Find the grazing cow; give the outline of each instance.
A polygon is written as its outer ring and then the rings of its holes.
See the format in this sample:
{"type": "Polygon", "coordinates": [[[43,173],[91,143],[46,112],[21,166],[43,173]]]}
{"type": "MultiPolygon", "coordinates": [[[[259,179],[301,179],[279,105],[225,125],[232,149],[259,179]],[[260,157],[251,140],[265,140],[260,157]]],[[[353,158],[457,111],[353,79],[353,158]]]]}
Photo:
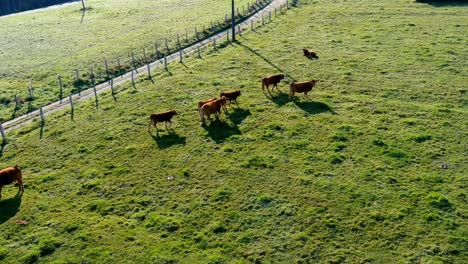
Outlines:
{"type": "Polygon", "coordinates": [[[295,93],[304,93],[304,97],[305,97],[309,98],[307,94],[307,93],[311,91],[318,81],[319,80],[310,80],[312,81],[304,82],[295,82],[293,81],[289,86],[289,99],[293,99],[295,93]]]}
{"type": "Polygon", "coordinates": [[[237,100],[235,99],[241,95],[241,91],[239,90],[235,90],[237,91],[229,92],[223,92],[220,94],[220,98],[224,97],[223,96],[227,99],[225,100],[229,100],[230,104],[233,101],[235,101],[237,105],[237,100]]]}
{"type": "Polygon", "coordinates": [[[1,170],[0,171],[0,200],[1,198],[1,192],[3,185],[7,185],[12,183],[16,181],[19,187],[19,191],[17,192],[22,192],[24,189],[22,177],[22,173],[20,167],[17,165],[13,166],[15,167],[11,167],[1,170]]]}
{"type": "Polygon", "coordinates": [[[276,74],[278,75],[267,76],[269,77],[264,77],[262,80],[262,90],[263,92],[265,87],[266,87],[271,96],[271,94],[269,89],[269,85],[273,85],[272,89],[272,91],[275,86],[279,92],[277,85],[281,80],[285,78],[285,75],[283,74],[276,74]]]}
{"type": "Polygon", "coordinates": [[[151,124],[153,124],[156,129],[157,134],[158,133],[157,124],[157,123],[164,122],[165,122],[165,126],[167,131],[168,129],[167,125],[168,121],[171,127],[172,124],[171,119],[174,115],[177,115],[177,112],[175,110],[171,110],[166,112],[160,113],[154,113],[150,115],[150,121],[148,125],[148,131],[150,131],[151,124]]]}
{"type": "Polygon", "coordinates": [[[315,57],[316,59],[317,55],[316,52],[308,49],[303,49],[304,56],[309,57],[315,57]]]}
{"type": "Polygon", "coordinates": [[[198,104],[198,110],[200,118],[200,121],[202,121],[203,117],[202,115],[201,108],[204,104],[217,100],[217,98],[215,97],[204,101],[200,101],[198,104]]]}
{"type": "Polygon", "coordinates": [[[213,101],[209,102],[205,104],[201,107],[201,121],[204,125],[205,123],[205,118],[203,117],[207,116],[209,120],[211,115],[211,114],[215,114],[216,118],[219,118],[219,114],[221,113],[221,109],[226,103],[226,98],[224,97],[219,98],[221,99],[217,99],[213,101]]]}

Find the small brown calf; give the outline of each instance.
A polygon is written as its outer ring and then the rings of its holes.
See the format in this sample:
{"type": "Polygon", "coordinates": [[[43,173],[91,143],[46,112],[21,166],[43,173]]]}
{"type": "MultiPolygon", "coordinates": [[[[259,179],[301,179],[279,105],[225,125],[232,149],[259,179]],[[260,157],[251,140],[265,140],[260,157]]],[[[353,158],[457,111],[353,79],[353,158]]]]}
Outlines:
{"type": "Polygon", "coordinates": [[[269,85],[273,85],[272,90],[276,87],[276,88],[279,92],[279,88],[278,90],[277,85],[283,78],[284,80],[285,76],[284,74],[276,74],[278,75],[273,75],[265,77],[262,80],[262,90],[264,93],[264,88],[266,87],[271,96],[271,94],[269,89],[269,85]]]}
{"type": "Polygon", "coordinates": [[[148,131],[150,131],[151,123],[155,127],[157,132],[158,132],[157,125],[157,123],[164,122],[165,122],[166,131],[167,129],[168,131],[167,123],[169,123],[171,127],[172,124],[171,119],[174,115],[177,115],[177,112],[175,110],[171,110],[166,112],[160,113],[154,113],[150,115],[150,121],[148,125],[148,131]]]}
{"type": "Polygon", "coordinates": [[[304,56],[309,57],[317,57],[317,56],[316,52],[308,49],[303,49],[304,56]]]}
{"type": "Polygon", "coordinates": [[[319,80],[310,80],[312,81],[304,82],[292,82],[289,86],[289,99],[293,99],[295,93],[304,93],[304,97],[307,98],[309,98],[307,94],[307,93],[311,91],[318,81],[319,80]]]}
{"type": "Polygon", "coordinates": [[[226,103],[226,99],[227,98],[223,97],[210,102],[209,102],[205,104],[201,107],[201,120],[202,124],[205,124],[205,118],[203,117],[207,116],[209,120],[211,115],[211,114],[215,114],[216,118],[219,118],[219,114],[221,113],[221,109],[226,103]]]}
{"type": "Polygon", "coordinates": [[[220,94],[220,98],[224,97],[223,96],[227,99],[225,100],[229,100],[230,104],[233,101],[235,101],[237,105],[237,100],[235,99],[241,95],[241,91],[239,90],[235,90],[237,91],[229,92],[223,92],[220,94]]]}
{"type": "Polygon", "coordinates": [[[22,177],[22,172],[19,166],[15,165],[14,167],[11,167],[0,170],[0,200],[1,198],[1,192],[3,185],[7,185],[12,183],[16,181],[19,187],[19,189],[18,193],[22,192],[24,189],[22,177]]]}

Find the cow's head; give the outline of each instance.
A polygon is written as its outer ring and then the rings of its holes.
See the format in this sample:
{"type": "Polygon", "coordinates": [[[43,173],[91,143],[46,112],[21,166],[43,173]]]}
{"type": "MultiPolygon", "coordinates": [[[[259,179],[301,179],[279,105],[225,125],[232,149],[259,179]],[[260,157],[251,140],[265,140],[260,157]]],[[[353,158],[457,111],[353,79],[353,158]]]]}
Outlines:
{"type": "Polygon", "coordinates": [[[177,114],[176,110],[171,110],[171,111],[173,115],[177,115],[178,113],[177,114]]]}

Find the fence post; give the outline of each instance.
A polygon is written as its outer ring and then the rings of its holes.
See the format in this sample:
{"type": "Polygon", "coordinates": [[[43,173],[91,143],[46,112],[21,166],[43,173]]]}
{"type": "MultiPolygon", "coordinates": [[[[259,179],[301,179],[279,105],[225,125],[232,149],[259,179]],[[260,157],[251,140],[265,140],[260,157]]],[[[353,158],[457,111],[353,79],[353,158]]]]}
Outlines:
{"type": "Polygon", "coordinates": [[[251,30],[254,31],[254,27],[253,24],[254,24],[253,20],[249,21],[251,22],[251,30]]]}
{"type": "Polygon", "coordinates": [[[2,137],[2,145],[5,145],[7,139],[6,138],[6,137],[2,123],[0,123],[0,133],[2,137]]]}
{"type": "Polygon", "coordinates": [[[214,25],[212,20],[210,23],[211,24],[211,28],[214,28],[214,25]]]}
{"type": "Polygon", "coordinates": [[[242,32],[241,27],[242,26],[238,25],[238,30],[237,31],[240,36],[242,36],[242,32]]]}
{"type": "Polygon", "coordinates": [[[217,49],[216,44],[216,38],[213,38],[213,45],[214,49],[217,49]]]}
{"type": "Polygon", "coordinates": [[[286,8],[289,9],[289,0],[286,0],[286,8]]]}
{"type": "Polygon", "coordinates": [[[230,42],[229,37],[229,30],[227,30],[226,33],[227,42],[230,42]]]}
{"type": "Polygon", "coordinates": [[[119,74],[121,70],[121,66],[120,59],[117,55],[117,59],[119,74]]]}
{"type": "Polygon", "coordinates": [[[197,50],[198,58],[201,58],[200,47],[201,46],[197,46],[197,50]]]}
{"type": "Polygon", "coordinates": [[[75,80],[78,81],[79,79],[79,70],[77,69],[75,69],[75,80]]]}
{"type": "Polygon", "coordinates": [[[110,81],[111,90],[111,94],[114,95],[114,83],[112,78],[110,81]]]}
{"type": "Polygon", "coordinates": [[[63,90],[63,86],[61,77],[62,76],[58,75],[58,79],[60,91],[59,95],[60,97],[60,103],[62,103],[63,90]]]}
{"type": "Polygon", "coordinates": [[[42,107],[40,107],[39,109],[40,111],[41,123],[42,127],[45,123],[45,120],[42,107]]]}
{"type": "Polygon", "coordinates": [[[134,75],[134,71],[132,68],[131,72],[131,76],[132,86],[134,86],[135,88],[134,75]]]}
{"type": "Polygon", "coordinates": [[[145,63],[147,63],[148,62],[146,54],[146,50],[147,49],[143,48],[143,51],[145,63]]]}
{"type": "Polygon", "coordinates": [[[272,20],[272,16],[271,18],[272,14],[270,10],[269,12],[269,20],[271,23],[272,20]]]}
{"type": "Polygon", "coordinates": [[[164,67],[166,71],[168,71],[167,60],[167,56],[165,56],[164,59],[164,67]]]}
{"type": "Polygon", "coordinates": [[[183,55],[182,48],[179,52],[180,61],[178,62],[183,63],[183,55]]]}
{"type": "Polygon", "coordinates": [[[106,73],[108,80],[110,78],[108,64],[107,59],[105,59],[105,63],[106,73]]]}
{"type": "Polygon", "coordinates": [[[262,25],[264,25],[264,15],[262,13],[262,25]]]}
{"type": "Polygon", "coordinates": [[[159,55],[158,46],[156,42],[154,44],[156,57],[159,58],[159,55]]]}
{"type": "Polygon", "coordinates": [[[93,89],[95,97],[96,107],[98,107],[98,97],[96,89],[96,87],[94,84],[93,89]]]}
{"type": "Polygon", "coordinates": [[[152,79],[150,65],[151,64],[147,63],[148,76],[150,80],[152,79]]]}
{"type": "Polygon", "coordinates": [[[132,64],[135,69],[136,69],[135,62],[134,54],[132,50],[131,54],[132,64]]]}
{"type": "Polygon", "coordinates": [[[72,99],[72,95],[69,95],[69,100],[71,108],[71,114],[73,120],[74,111],[74,107],[72,99]]]}
{"type": "Polygon", "coordinates": [[[95,68],[91,67],[90,72],[90,77],[93,82],[94,82],[95,77],[94,73],[94,69],[95,68]]]}
{"type": "Polygon", "coordinates": [[[31,100],[35,99],[34,98],[33,93],[32,82],[30,81],[28,88],[29,95],[31,100]]]}

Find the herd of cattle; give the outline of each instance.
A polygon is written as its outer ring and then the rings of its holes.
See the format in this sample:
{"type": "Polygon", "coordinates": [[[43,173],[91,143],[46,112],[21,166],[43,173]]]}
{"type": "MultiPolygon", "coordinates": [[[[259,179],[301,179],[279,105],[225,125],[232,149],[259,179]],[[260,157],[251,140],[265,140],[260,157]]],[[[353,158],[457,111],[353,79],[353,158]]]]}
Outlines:
{"type": "MultiPolygon", "coordinates": [[[[205,125],[205,117],[209,118],[214,114],[218,119],[222,109],[226,109],[226,103],[228,100],[231,104],[233,100],[237,105],[237,99],[241,94],[240,89],[232,92],[222,92],[219,99],[215,97],[198,103],[198,111],[201,123],[205,125]]],[[[18,193],[22,193],[24,189],[21,169],[17,164],[15,166],[0,170],[0,200],[1,198],[1,191],[3,186],[16,182],[19,187],[18,193]]],[[[311,80],[306,82],[297,82],[293,81],[289,86],[289,99],[293,100],[295,93],[304,93],[304,98],[308,98],[308,94],[316,84],[318,80],[311,80]]],[[[171,118],[177,114],[176,110],[172,110],[160,113],[154,113],[150,115],[150,121],[148,125],[148,132],[153,124],[158,134],[157,123],[165,123],[166,130],[168,130],[167,124],[168,122],[170,127],[172,125],[171,118]]],[[[278,83],[285,78],[285,74],[279,74],[265,77],[261,79],[262,87],[262,91],[265,92],[265,87],[271,96],[269,86],[272,85],[271,91],[275,86],[279,93],[278,83]]],[[[318,58],[315,52],[303,48],[304,55],[308,57],[318,58]]]]}

